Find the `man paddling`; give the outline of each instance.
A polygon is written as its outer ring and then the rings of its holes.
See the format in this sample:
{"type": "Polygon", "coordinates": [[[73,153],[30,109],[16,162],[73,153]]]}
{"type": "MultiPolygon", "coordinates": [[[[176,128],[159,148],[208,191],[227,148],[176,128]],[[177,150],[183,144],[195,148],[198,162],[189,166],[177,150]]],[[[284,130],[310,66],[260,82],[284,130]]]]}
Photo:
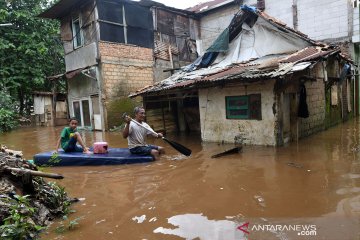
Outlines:
{"type": "Polygon", "coordinates": [[[132,154],[145,155],[151,155],[156,160],[158,160],[160,155],[164,153],[164,148],[160,146],[150,145],[146,143],[146,139],[147,135],[151,135],[158,138],[162,138],[164,136],[160,133],[155,133],[152,129],[148,124],[144,122],[145,118],[145,109],[142,107],[135,107],[134,109],[135,119],[132,121],[132,117],[126,116],[124,118],[125,122],[127,123],[123,131],[123,137],[128,139],[128,143],[129,149],[132,154]],[[133,122],[134,121],[138,123],[133,122]]]}

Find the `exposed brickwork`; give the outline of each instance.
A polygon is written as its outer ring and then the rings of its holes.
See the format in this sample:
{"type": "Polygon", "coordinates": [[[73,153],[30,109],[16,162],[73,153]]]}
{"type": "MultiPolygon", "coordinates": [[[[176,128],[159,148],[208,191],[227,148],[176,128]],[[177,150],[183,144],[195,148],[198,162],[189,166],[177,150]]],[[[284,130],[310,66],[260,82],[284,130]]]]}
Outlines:
{"type": "Polygon", "coordinates": [[[103,92],[107,100],[112,98],[127,97],[129,93],[148,85],[153,84],[153,54],[152,49],[144,48],[130,45],[109,43],[100,42],[99,45],[102,69],[103,92]]]}
{"type": "Polygon", "coordinates": [[[154,63],[153,58],[153,50],[132,45],[121,44],[117,43],[99,42],[100,57],[101,61],[102,88],[103,96],[105,97],[105,101],[106,127],[107,129],[113,125],[108,120],[112,119],[114,114],[119,117],[123,109],[119,108],[117,113],[113,108],[110,112],[110,107],[112,102],[122,98],[127,98],[130,93],[149,85],[153,84],[153,67],[154,63]]]}
{"type": "MultiPolygon", "coordinates": [[[[309,113],[309,118],[299,118],[299,136],[302,137],[307,136],[322,130],[325,128],[325,87],[323,80],[319,77],[316,82],[314,81],[308,81],[305,83],[307,98],[306,97],[309,113]]],[[[316,69],[321,71],[320,67],[316,68],[316,69]]]]}

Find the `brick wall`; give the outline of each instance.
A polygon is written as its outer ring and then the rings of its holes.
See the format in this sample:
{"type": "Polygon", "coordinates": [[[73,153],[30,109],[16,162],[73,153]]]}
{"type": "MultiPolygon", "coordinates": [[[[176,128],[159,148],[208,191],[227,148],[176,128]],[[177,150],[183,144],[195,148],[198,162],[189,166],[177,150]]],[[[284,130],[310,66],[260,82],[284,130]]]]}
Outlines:
{"type": "Polygon", "coordinates": [[[152,49],[144,48],[137,46],[113,43],[100,42],[99,45],[101,60],[103,88],[103,93],[107,99],[122,97],[127,97],[131,91],[133,92],[145,86],[153,84],[153,53],[152,49]]]}
{"type": "MultiPolygon", "coordinates": [[[[304,137],[310,135],[319,131],[324,130],[325,126],[325,88],[323,80],[319,75],[317,81],[308,81],[305,83],[307,98],[306,97],[309,113],[309,118],[299,118],[299,137],[304,137]]],[[[320,73],[321,71],[321,66],[319,63],[313,71],[320,73]]]]}
{"type": "Polygon", "coordinates": [[[99,42],[99,48],[101,60],[102,92],[104,100],[104,108],[105,128],[108,129],[114,126],[118,126],[121,122],[121,114],[125,112],[132,112],[133,106],[142,104],[128,99],[128,94],[153,83],[153,68],[154,64],[153,57],[153,50],[132,45],[121,44],[117,43],[99,42]]]}

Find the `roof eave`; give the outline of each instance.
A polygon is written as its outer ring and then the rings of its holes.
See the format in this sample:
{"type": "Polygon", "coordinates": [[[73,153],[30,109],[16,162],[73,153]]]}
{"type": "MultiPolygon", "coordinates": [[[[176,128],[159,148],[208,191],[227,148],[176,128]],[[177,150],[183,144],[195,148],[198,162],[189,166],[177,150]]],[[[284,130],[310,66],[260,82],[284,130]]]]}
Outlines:
{"type": "Polygon", "coordinates": [[[73,8],[73,7],[89,1],[90,0],[61,0],[59,1],[51,7],[38,15],[37,17],[43,18],[54,19],[60,19],[65,16],[69,14],[73,8]]]}

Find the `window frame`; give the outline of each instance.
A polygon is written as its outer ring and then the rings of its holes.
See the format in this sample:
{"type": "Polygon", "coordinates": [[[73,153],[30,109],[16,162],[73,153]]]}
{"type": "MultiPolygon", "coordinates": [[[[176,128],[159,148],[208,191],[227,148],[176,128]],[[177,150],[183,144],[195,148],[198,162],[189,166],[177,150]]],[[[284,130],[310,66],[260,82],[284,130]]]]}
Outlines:
{"type": "Polygon", "coordinates": [[[262,120],[262,116],[261,111],[262,113],[261,100],[261,94],[259,93],[257,94],[244,95],[230,96],[225,96],[225,111],[226,119],[232,120],[262,120]],[[254,98],[258,98],[260,99],[260,103],[258,106],[261,113],[257,116],[259,117],[254,117],[251,109],[257,105],[252,105],[252,103],[251,98],[256,99],[254,98]],[[246,105],[238,106],[230,106],[230,101],[233,100],[244,100],[246,101],[246,105]],[[229,111],[232,110],[245,110],[246,108],[246,114],[232,115],[230,115],[229,111]]]}
{"type": "Polygon", "coordinates": [[[128,44],[127,33],[127,26],[128,28],[126,21],[125,11],[125,7],[123,3],[122,6],[122,10],[123,22],[121,23],[114,22],[100,19],[97,21],[105,23],[119,26],[123,27],[124,37],[124,44],[128,44]]]}
{"type": "Polygon", "coordinates": [[[84,46],[84,40],[82,26],[82,21],[81,14],[80,14],[77,16],[72,18],[72,27],[73,45],[74,49],[80,48],[80,47],[84,46]],[[79,24],[79,31],[78,33],[76,32],[75,23],[78,22],[79,24]],[[78,44],[77,38],[77,34],[80,34],[80,44],[78,44]]]}

